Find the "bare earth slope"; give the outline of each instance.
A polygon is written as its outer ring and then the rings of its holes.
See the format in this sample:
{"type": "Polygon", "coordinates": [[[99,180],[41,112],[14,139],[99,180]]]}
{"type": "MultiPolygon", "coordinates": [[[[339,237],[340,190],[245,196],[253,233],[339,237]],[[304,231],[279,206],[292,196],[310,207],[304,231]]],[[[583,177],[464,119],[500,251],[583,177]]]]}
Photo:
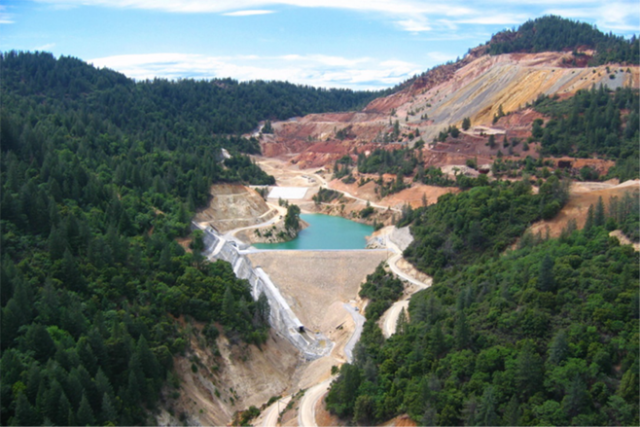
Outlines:
{"type": "Polygon", "coordinates": [[[270,208],[260,195],[254,190],[239,184],[217,184],[212,186],[210,192],[212,197],[208,207],[198,212],[194,220],[199,223],[204,223],[209,224],[221,232],[225,232],[237,228],[249,226],[265,222],[272,218],[277,214],[276,210],[270,208]]]}
{"type": "MultiPolygon", "coordinates": [[[[451,125],[461,126],[463,118],[470,117],[472,125],[492,126],[493,118],[501,106],[505,113],[515,112],[535,100],[539,94],[569,96],[579,90],[602,84],[612,89],[623,86],[640,87],[640,66],[609,66],[570,68],[565,65],[573,58],[572,53],[554,52],[534,54],[508,54],[496,56],[470,54],[458,63],[445,65],[430,71],[402,90],[390,96],[376,99],[360,112],[314,114],[273,124],[274,135],[263,135],[261,142],[264,156],[288,158],[302,168],[329,165],[342,156],[366,151],[382,144],[384,135],[392,132],[394,124],[397,120],[401,131],[397,142],[412,143],[421,138],[429,142],[442,130],[451,125]]],[[[516,121],[505,118],[498,123],[500,133],[515,131],[520,136],[528,131],[537,115],[530,113],[518,116],[516,121]]],[[[445,156],[431,163],[438,167],[449,163],[445,156]]],[[[455,153],[457,148],[453,147],[449,152],[455,153]]]]}
{"type": "Polygon", "coordinates": [[[535,234],[539,232],[544,236],[548,228],[550,237],[558,237],[571,219],[575,219],[578,229],[582,229],[586,221],[589,207],[598,203],[598,199],[602,197],[605,208],[609,203],[609,199],[614,196],[622,198],[626,192],[630,192],[636,198],[640,197],[640,180],[636,179],[619,184],[613,183],[574,183],[569,200],[557,216],[552,219],[547,221],[543,220],[533,224],[529,230],[535,234]]]}

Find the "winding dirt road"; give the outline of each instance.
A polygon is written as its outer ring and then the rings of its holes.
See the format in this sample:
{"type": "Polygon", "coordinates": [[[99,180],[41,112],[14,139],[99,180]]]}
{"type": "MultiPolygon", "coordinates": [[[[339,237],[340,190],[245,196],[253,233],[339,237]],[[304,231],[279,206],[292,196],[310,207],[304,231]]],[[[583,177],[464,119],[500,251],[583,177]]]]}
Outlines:
{"type": "Polygon", "coordinates": [[[310,427],[317,427],[315,413],[315,409],[318,401],[328,390],[333,378],[327,380],[314,386],[307,390],[301,400],[298,415],[298,422],[299,426],[310,427]]]}
{"type": "Polygon", "coordinates": [[[263,417],[262,427],[273,427],[277,425],[280,411],[284,409],[291,399],[291,396],[285,396],[280,399],[265,409],[263,417]]]}
{"type": "Polygon", "coordinates": [[[411,298],[406,298],[393,304],[387,311],[385,315],[384,321],[382,323],[382,331],[385,338],[388,338],[396,332],[397,324],[400,312],[404,309],[408,312],[409,300],[411,298]]]}
{"type": "Polygon", "coordinates": [[[385,240],[388,249],[391,249],[395,254],[387,262],[392,272],[400,279],[415,285],[413,292],[408,293],[401,299],[397,301],[382,315],[381,327],[384,337],[388,338],[395,333],[399,315],[403,308],[408,311],[409,301],[412,295],[431,286],[432,281],[423,282],[402,271],[396,264],[402,257],[402,251],[387,235],[385,240]]]}

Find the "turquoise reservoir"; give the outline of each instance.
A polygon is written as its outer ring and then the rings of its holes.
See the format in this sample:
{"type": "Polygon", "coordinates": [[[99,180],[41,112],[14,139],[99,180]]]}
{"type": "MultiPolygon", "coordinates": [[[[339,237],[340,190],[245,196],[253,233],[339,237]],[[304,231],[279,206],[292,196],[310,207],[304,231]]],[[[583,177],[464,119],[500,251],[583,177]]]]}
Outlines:
{"type": "Polygon", "coordinates": [[[318,214],[300,214],[301,219],[309,223],[309,227],[301,230],[297,238],[288,242],[268,244],[269,243],[256,243],[251,245],[259,249],[286,250],[307,250],[330,249],[364,249],[366,245],[365,237],[373,233],[373,227],[351,221],[341,217],[318,214]]]}

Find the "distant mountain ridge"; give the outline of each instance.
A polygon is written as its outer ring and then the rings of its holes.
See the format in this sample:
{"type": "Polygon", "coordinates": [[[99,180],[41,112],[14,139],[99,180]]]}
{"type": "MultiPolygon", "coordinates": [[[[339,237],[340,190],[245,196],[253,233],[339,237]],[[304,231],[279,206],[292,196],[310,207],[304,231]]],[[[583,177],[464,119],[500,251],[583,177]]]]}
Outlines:
{"type": "Polygon", "coordinates": [[[173,81],[158,79],[137,82],[118,72],[105,68],[99,69],[76,58],[63,56],[56,58],[51,53],[10,51],[0,55],[1,86],[3,93],[24,96],[34,95],[46,99],[87,106],[104,119],[113,120],[117,125],[139,132],[160,118],[182,123],[187,127],[203,128],[215,134],[237,134],[254,130],[262,120],[282,120],[311,113],[349,110],[361,107],[384,92],[353,91],[349,89],[326,89],[275,81],[259,81],[241,82],[228,78],[196,81],[191,79],[173,81]]]}

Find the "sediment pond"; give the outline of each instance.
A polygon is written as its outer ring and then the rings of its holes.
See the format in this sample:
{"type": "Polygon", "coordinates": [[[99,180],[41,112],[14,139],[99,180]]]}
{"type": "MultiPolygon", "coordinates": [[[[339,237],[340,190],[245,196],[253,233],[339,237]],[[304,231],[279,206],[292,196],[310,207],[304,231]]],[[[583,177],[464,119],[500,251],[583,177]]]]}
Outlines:
{"type": "Polygon", "coordinates": [[[361,224],[341,217],[319,214],[300,214],[301,219],[307,222],[310,226],[300,231],[297,238],[288,242],[268,244],[264,243],[256,243],[252,245],[259,249],[286,250],[315,250],[332,249],[336,250],[353,249],[364,249],[366,245],[365,236],[371,235],[374,231],[372,226],[361,224]]]}

